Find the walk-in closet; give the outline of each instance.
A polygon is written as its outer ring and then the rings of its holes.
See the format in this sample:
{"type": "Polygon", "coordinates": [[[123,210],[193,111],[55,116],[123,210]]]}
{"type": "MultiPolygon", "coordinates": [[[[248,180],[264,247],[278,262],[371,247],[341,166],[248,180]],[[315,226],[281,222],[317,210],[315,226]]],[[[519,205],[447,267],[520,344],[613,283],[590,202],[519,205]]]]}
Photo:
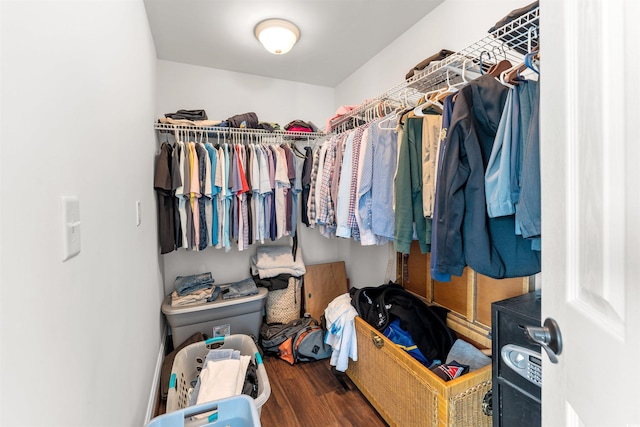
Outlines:
{"type": "Polygon", "coordinates": [[[137,0],[71,1],[1,0],[0,7],[0,426],[171,426],[175,425],[350,426],[640,426],[636,368],[623,368],[640,355],[640,260],[637,255],[639,199],[632,188],[640,179],[636,123],[640,108],[640,86],[634,77],[640,56],[640,5],[632,0],[499,0],[299,1],[137,0]],[[265,38],[272,25],[280,25],[292,33],[288,46],[274,48],[265,38]]]}

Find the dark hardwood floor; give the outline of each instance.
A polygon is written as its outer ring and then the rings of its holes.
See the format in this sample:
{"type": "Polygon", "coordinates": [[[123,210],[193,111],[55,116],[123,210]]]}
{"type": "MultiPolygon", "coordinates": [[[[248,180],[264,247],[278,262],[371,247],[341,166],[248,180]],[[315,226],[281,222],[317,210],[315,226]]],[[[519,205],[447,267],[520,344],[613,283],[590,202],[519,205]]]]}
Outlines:
{"type": "MultiPolygon", "coordinates": [[[[271,389],[271,394],[261,408],[261,427],[389,427],[346,375],[338,373],[339,377],[346,383],[348,389],[344,388],[332,370],[328,360],[297,364],[293,366],[284,361],[272,356],[267,356],[263,359],[271,389]]],[[[154,416],[165,414],[165,403],[158,395],[154,416]]]]}
{"type": "Polygon", "coordinates": [[[264,363],[271,388],[271,395],[261,409],[261,423],[263,427],[386,427],[386,424],[346,375],[338,373],[349,388],[345,389],[331,369],[328,359],[314,362],[297,364],[293,366],[275,357],[265,357],[264,363]]]}

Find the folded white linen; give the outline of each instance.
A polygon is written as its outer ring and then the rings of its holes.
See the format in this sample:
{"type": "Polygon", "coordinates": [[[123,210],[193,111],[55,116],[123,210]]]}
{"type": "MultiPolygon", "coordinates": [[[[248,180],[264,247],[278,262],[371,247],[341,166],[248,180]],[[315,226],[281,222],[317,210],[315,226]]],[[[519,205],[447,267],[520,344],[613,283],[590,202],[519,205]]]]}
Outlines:
{"type": "Polygon", "coordinates": [[[302,257],[300,248],[297,248],[295,262],[293,259],[291,246],[262,246],[257,248],[257,255],[251,259],[251,264],[252,274],[258,274],[261,279],[274,277],[280,274],[290,274],[294,276],[301,276],[306,273],[306,269],[302,257]]]}

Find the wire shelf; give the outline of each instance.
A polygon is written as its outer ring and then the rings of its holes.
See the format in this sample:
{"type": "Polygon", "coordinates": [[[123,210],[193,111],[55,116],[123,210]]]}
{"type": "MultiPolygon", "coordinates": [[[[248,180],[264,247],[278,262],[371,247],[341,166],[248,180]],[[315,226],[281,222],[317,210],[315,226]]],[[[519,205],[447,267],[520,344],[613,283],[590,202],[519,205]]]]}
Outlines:
{"type": "Polygon", "coordinates": [[[455,84],[472,79],[473,74],[477,75],[487,71],[491,65],[505,59],[513,63],[521,62],[525,54],[538,48],[539,42],[539,8],[536,8],[492,32],[464,49],[453,54],[439,61],[434,61],[423,70],[416,71],[412,77],[362,104],[344,115],[332,120],[330,130],[334,132],[346,130],[357,126],[366,120],[367,116],[372,117],[376,115],[372,113],[382,101],[390,101],[402,104],[406,107],[415,107],[426,92],[445,88],[450,84],[455,84]]]}
{"type": "Polygon", "coordinates": [[[160,123],[156,122],[153,129],[160,131],[173,132],[189,132],[213,134],[214,137],[219,137],[232,139],[235,137],[242,139],[248,137],[258,139],[303,140],[312,140],[326,136],[326,134],[319,132],[291,132],[283,130],[268,131],[263,129],[237,128],[210,126],[201,126],[177,124],[160,123]]]}

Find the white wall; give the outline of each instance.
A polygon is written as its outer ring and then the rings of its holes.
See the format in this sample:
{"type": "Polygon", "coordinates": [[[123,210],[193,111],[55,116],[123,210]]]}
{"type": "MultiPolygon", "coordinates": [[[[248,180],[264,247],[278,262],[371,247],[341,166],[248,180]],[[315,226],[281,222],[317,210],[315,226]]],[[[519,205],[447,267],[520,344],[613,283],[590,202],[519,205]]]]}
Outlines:
{"type": "MultiPolygon", "coordinates": [[[[444,2],[341,83],[335,88],[336,108],[341,105],[360,104],[402,83],[407,72],[420,61],[443,48],[455,51],[461,50],[487,35],[487,31],[501,18],[512,10],[528,4],[519,0],[494,0],[486,1],[464,0],[445,0],[444,2]]],[[[362,247],[352,241],[348,244],[341,244],[341,257],[347,259],[348,271],[352,285],[358,287],[382,284],[387,267],[388,253],[387,247],[362,247]]],[[[395,278],[395,263],[392,271],[395,278]]]]}
{"type": "Polygon", "coordinates": [[[447,49],[455,51],[461,50],[487,35],[487,30],[511,10],[524,6],[531,2],[526,0],[488,0],[484,1],[470,0],[445,0],[444,2],[394,41],[378,54],[336,87],[336,105],[361,104],[364,100],[374,97],[399,84],[404,80],[406,73],[421,61],[442,49],[447,49]]]}
{"type": "Polygon", "coordinates": [[[142,0],[86,2],[36,1],[3,1],[1,21],[1,106],[2,110],[1,149],[1,258],[0,425],[5,426],[141,426],[144,422],[163,325],[159,308],[163,292],[159,268],[155,200],[152,188],[155,139],[151,124],[155,115],[155,53],[142,0]],[[69,195],[80,198],[81,254],[62,263],[62,227],[60,197],[69,195]],[[142,204],[142,224],[135,227],[135,200],[142,204]]]}
{"type": "MultiPolygon", "coordinates": [[[[161,117],[166,113],[174,112],[179,109],[205,109],[209,118],[213,120],[223,120],[233,115],[253,111],[261,121],[276,122],[283,126],[295,119],[310,121],[320,127],[324,127],[324,121],[334,113],[334,92],[331,88],[191,65],[159,60],[158,65],[157,90],[158,95],[157,116],[161,117]]],[[[189,252],[182,250],[163,255],[165,294],[174,290],[173,283],[176,276],[211,271],[216,282],[223,283],[243,279],[249,276],[249,257],[256,254],[256,244],[241,253],[233,244],[231,251],[226,254],[223,249],[209,248],[200,252],[189,252]]],[[[340,260],[336,241],[323,238],[318,232],[299,224],[299,244],[305,264],[313,264],[340,260]]],[[[291,245],[291,238],[283,238],[269,244],[291,245]]]]}
{"type": "Polygon", "coordinates": [[[311,121],[320,128],[324,127],[326,119],[331,116],[334,110],[334,92],[332,88],[210,68],[162,60],[158,60],[158,94],[157,115],[162,118],[165,113],[175,112],[179,109],[205,109],[210,120],[224,120],[236,114],[255,112],[260,121],[276,122],[283,126],[295,119],[311,121]]]}

